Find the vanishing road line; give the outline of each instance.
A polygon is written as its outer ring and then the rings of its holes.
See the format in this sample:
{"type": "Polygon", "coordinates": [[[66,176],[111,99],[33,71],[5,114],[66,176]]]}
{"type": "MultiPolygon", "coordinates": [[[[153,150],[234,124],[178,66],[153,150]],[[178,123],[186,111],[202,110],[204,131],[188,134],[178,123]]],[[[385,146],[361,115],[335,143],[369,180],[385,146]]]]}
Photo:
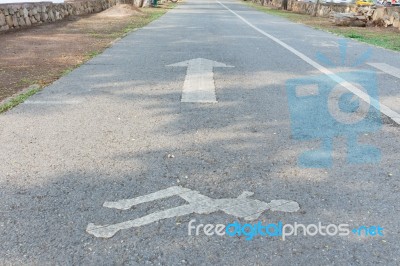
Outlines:
{"type": "Polygon", "coordinates": [[[192,103],[217,103],[215,88],[213,69],[215,67],[234,67],[222,63],[206,59],[201,58],[197,58],[173,64],[166,66],[179,67],[187,67],[187,70],[183,87],[182,94],[181,102],[192,103]]]}
{"type": "Polygon", "coordinates": [[[395,77],[400,79],[400,69],[397,68],[389,65],[385,63],[367,63],[367,64],[384,72],[395,77]]]}
{"type": "Polygon", "coordinates": [[[216,2],[233,14],[249,26],[263,35],[275,42],[300,58],[304,61],[312,66],[321,72],[326,75],[331,79],[347,89],[351,92],[370,105],[393,120],[396,124],[400,125],[400,114],[392,110],[388,107],[377,100],[371,97],[366,93],[362,91],[333,72],[321,65],[316,62],[302,53],[273,36],[260,29],[232,10],[219,1],[217,0],[216,2]]]}

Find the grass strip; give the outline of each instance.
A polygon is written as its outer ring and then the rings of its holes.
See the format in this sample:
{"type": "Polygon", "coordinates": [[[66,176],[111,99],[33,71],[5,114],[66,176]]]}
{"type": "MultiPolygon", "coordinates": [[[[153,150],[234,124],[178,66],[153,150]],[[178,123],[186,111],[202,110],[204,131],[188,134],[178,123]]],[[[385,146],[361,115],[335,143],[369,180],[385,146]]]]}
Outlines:
{"type": "Polygon", "coordinates": [[[246,5],[266,13],[286,18],[291,21],[304,24],[312,27],[316,29],[323,30],[341,36],[380,47],[396,51],[400,51],[400,31],[395,28],[361,27],[342,27],[333,25],[328,18],[319,17],[315,17],[305,14],[300,14],[282,10],[276,9],[258,4],[250,1],[245,1],[246,5]]]}

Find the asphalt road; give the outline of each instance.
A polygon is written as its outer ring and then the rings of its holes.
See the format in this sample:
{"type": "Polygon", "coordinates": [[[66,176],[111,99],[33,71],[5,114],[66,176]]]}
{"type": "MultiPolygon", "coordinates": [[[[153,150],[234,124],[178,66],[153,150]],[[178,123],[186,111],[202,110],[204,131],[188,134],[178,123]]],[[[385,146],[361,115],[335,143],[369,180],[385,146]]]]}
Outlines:
{"type": "MultiPolygon", "coordinates": [[[[364,116],[365,125],[356,132],[362,141],[379,149],[382,157],[376,163],[352,163],[345,157],[355,148],[345,142],[351,131],[339,123],[316,124],[327,105],[321,100],[307,102],[309,112],[303,112],[290,95],[287,85],[300,80],[321,80],[332,86],[332,80],[308,62],[306,57],[334,72],[356,73],[370,71],[357,81],[374,91],[381,102],[394,112],[400,113],[399,79],[373,67],[367,63],[383,63],[400,69],[400,54],[352,41],[347,42],[346,54],[341,53],[339,37],[254,10],[236,1],[188,0],[156,21],[124,38],[106,51],[48,87],[25,103],[0,116],[0,264],[73,265],[149,264],[176,265],[398,265],[400,257],[399,193],[400,189],[400,137],[398,125],[383,115],[364,116]],[[361,226],[381,226],[384,235],[349,234],[344,236],[300,235],[285,238],[257,236],[247,241],[244,236],[188,236],[188,223],[195,218],[195,224],[227,224],[236,221],[247,222],[241,214],[252,209],[253,205],[237,209],[212,209],[213,199],[237,198],[244,191],[255,192],[249,198],[258,200],[258,206],[280,199],[296,202],[300,209],[260,211],[251,223],[316,224],[348,224],[351,229],[361,226]],[[179,216],[180,211],[154,217],[154,222],[135,219],[137,227],[120,230],[109,238],[96,237],[86,231],[89,224],[102,225],[119,223],[185,204],[185,200],[176,196],[142,204],[126,210],[103,207],[104,202],[144,196],[174,186],[182,186],[206,196],[211,205],[206,206],[196,198],[196,212],[179,216]],[[320,147],[317,136],[333,139],[333,163],[331,167],[308,168],[298,162],[302,152],[320,147]],[[182,88],[196,80],[213,79],[207,89],[215,88],[216,103],[181,102],[182,88]],[[204,76],[207,63],[197,64],[186,77],[186,67],[170,65],[197,58],[203,58],[234,67],[215,67],[204,76]],[[291,126],[295,125],[300,131],[292,132],[291,126]],[[359,60],[367,50],[369,57],[359,60]],[[322,54],[333,62],[323,60],[322,54]]],[[[361,160],[365,154],[361,152],[351,158],[361,160]]],[[[360,77],[355,75],[343,75],[348,78],[360,77]]]]}

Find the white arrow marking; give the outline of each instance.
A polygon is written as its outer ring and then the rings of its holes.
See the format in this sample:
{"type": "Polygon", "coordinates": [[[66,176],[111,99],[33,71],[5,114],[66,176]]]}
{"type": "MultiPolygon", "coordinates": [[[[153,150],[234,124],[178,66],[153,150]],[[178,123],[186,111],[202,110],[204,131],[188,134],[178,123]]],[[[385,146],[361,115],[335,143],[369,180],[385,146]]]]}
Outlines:
{"type": "Polygon", "coordinates": [[[200,58],[194,59],[185,61],[174,64],[168,65],[174,67],[187,67],[187,71],[183,87],[182,96],[181,102],[196,103],[217,103],[215,89],[213,70],[214,67],[234,67],[222,63],[206,59],[200,58]]]}

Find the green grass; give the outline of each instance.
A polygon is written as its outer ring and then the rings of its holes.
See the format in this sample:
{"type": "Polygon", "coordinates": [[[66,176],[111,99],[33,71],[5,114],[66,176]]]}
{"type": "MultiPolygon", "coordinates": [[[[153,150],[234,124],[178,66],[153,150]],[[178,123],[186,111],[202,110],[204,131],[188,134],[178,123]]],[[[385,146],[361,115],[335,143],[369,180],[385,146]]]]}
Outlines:
{"type": "Polygon", "coordinates": [[[365,38],[361,35],[353,32],[350,32],[345,35],[345,36],[349,38],[357,39],[361,39],[365,38]]]}
{"type": "Polygon", "coordinates": [[[26,92],[19,94],[8,101],[0,105],[0,113],[2,113],[22,103],[31,96],[35,94],[41,90],[41,87],[37,86],[34,87],[36,88],[29,89],[26,92]]]}
{"type": "Polygon", "coordinates": [[[90,52],[86,54],[87,59],[90,59],[95,57],[100,54],[101,54],[101,51],[93,50],[95,51],[90,51],[90,52]]]}
{"type": "Polygon", "coordinates": [[[22,78],[16,85],[21,86],[28,86],[32,85],[36,83],[36,81],[26,78],[22,78]]]}
{"type": "Polygon", "coordinates": [[[75,67],[70,67],[68,68],[63,71],[62,70],[61,76],[65,76],[72,72],[74,68],[75,67]]]}
{"type": "Polygon", "coordinates": [[[400,36],[399,32],[382,31],[378,32],[366,31],[368,30],[362,31],[362,29],[356,29],[340,28],[336,30],[332,30],[329,32],[335,33],[342,36],[353,39],[370,44],[392,50],[396,51],[400,51],[400,36]]]}
{"type": "Polygon", "coordinates": [[[298,19],[302,19],[302,17],[307,16],[309,15],[307,15],[299,14],[288,11],[281,10],[265,6],[260,6],[262,5],[249,1],[244,1],[245,4],[254,8],[265,13],[276,15],[290,19],[294,19],[292,20],[298,19]]]}
{"type": "Polygon", "coordinates": [[[393,28],[385,28],[367,27],[363,28],[359,27],[342,27],[333,25],[328,18],[315,17],[305,14],[299,14],[288,11],[285,11],[263,6],[252,2],[246,1],[245,4],[265,13],[286,18],[291,21],[304,24],[312,27],[316,29],[323,30],[341,36],[388,49],[396,51],[400,51],[400,30],[393,28]]]}

